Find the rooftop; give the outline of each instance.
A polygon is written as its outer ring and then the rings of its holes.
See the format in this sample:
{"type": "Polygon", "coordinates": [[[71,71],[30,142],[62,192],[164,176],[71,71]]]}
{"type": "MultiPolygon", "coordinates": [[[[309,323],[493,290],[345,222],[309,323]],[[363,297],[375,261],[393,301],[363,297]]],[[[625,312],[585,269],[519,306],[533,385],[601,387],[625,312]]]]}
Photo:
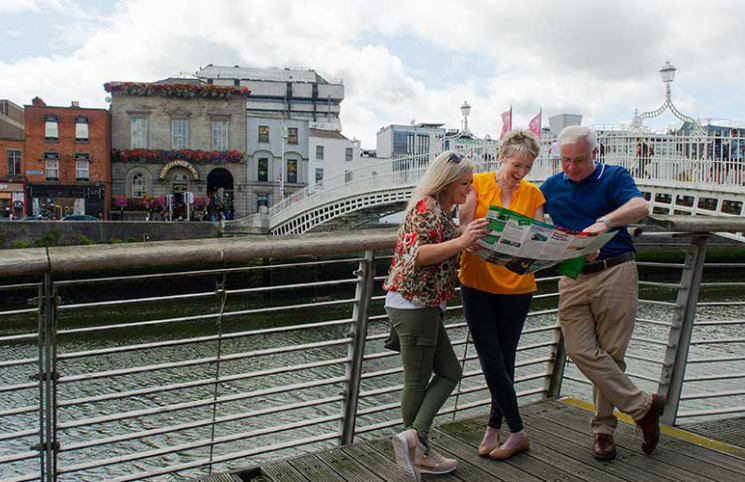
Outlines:
{"type": "Polygon", "coordinates": [[[234,66],[218,66],[210,64],[205,67],[199,69],[195,74],[197,78],[211,78],[215,79],[220,78],[263,81],[282,82],[298,82],[328,84],[342,84],[343,82],[339,79],[326,79],[313,70],[309,69],[305,70],[300,69],[280,68],[258,68],[234,66]]]}
{"type": "Polygon", "coordinates": [[[309,136],[311,137],[324,138],[335,139],[348,140],[340,131],[309,128],[309,136]]]}

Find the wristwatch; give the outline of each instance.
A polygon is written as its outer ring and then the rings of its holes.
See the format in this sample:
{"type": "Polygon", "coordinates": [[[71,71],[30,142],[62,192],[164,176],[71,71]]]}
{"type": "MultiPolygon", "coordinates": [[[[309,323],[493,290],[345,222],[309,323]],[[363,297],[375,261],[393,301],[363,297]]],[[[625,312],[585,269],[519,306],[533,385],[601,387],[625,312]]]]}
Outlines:
{"type": "Polygon", "coordinates": [[[604,223],[607,227],[609,231],[613,228],[612,224],[610,220],[607,216],[602,216],[595,221],[604,223]]]}

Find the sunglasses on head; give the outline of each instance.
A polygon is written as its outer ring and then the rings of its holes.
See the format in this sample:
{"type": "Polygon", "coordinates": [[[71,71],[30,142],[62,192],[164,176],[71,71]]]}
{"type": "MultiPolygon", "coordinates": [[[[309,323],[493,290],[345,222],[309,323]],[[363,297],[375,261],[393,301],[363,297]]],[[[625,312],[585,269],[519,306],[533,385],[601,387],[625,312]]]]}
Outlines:
{"type": "Polygon", "coordinates": [[[462,156],[456,153],[452,153],[449,155],[448,162],[452,162],[457,164],[461,162],[463,158],[462,156]]]}

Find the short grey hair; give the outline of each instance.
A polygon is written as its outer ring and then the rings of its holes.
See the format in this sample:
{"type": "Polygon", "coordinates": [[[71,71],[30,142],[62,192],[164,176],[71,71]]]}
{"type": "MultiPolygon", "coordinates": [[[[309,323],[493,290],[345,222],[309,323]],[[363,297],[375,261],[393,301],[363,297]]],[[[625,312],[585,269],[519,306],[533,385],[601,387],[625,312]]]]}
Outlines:
{"type": "Polygon", "coordinates": [[[511,131],[506,134],[501,147],[502,157],[508,158],[513,156],[526,157],[534,161],[540,152],[540,145],[536,137],[531,131],[524,129],[517,129],[511,131]]]}
{"type": "Polygon", "coordinates": [[[413,197],[410,200],[406,209],[408,211],[414,207],[420,200],[426,197],[433,197],[439,201],[439,197],[446,186],[458,180],[468,173],[474,172],[475,168],[474,162],[464,155],[453,151],[445,151],[436,157],[429,165],[421,180],[415,189],[413,197]],[[453,155],[453,161],[450,160],[453,155]]]}
{"type": "Polygon", "coordinates": [[[560,147],[566,144],[574,144],[583,139],[589,146],[591,152],[595,150],[597,146],[597,138],[595,133],[590,127],[574,125],[565,127],[560,133],[557,140],[559,147],[560,147]]]}

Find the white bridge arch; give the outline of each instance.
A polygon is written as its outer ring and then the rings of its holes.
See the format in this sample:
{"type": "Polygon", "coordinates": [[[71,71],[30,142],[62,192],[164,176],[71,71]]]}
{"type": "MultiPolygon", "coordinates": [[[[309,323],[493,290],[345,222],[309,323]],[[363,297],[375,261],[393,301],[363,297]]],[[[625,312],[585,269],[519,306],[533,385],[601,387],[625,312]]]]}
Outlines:
{"type": "MultiPolygon", "coordinates": [[[[608,164],[620,165],[629,169],[656,214],[706,215],[711,216],[742,216],[745,203],[745,138],[661,135],[620,132],[600,134],[598,161],[608,164]]],[[[263,215],[258,214],[226,223],[226,232],[245,232],[247,228],[259,228],[272,234],[302,234],[338,218],[366,210],[377,210],[381,215],[404,205],[429,163],[439,152],[348,165],[346,173],[324,180],[322,184],[300,190],[273,206],[263,215]]],[[[458,139],[450,141],[449,147],[472,157],[476,162],[480,173],[498,168],[498,142],[458,139]]],[[[541,151],[527,179],[538,183],[559,170],[558,156],[549,155],[550,141],[541,141],[541,151]]],[[[744,241],[743,232],[729,236],[744,241]]]]}

